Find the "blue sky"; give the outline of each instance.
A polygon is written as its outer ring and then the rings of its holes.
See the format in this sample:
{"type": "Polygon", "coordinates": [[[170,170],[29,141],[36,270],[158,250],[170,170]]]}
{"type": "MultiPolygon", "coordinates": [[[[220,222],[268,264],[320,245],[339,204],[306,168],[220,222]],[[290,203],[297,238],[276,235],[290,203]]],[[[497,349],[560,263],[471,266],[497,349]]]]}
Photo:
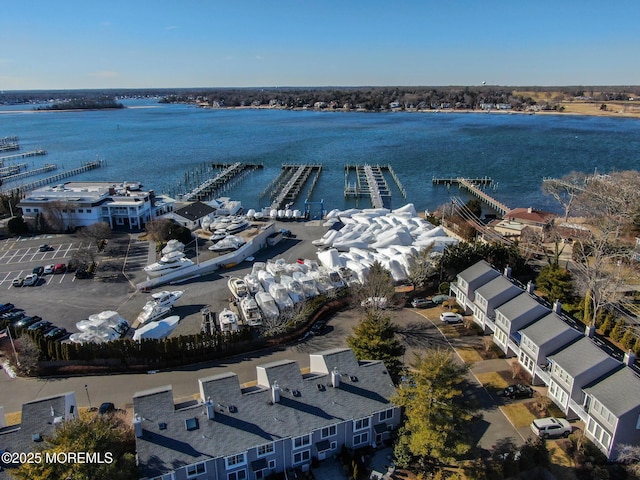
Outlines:
{"type": "Polygon", "coordinates": [[[0,90],[32,89],[269,86],[452,85],[543,85],[640,85],[640,0],[597,1],[429,0],[326,0],[320,1],[260,0],[109,0],[5,0],[0,3],[0,90]]]}

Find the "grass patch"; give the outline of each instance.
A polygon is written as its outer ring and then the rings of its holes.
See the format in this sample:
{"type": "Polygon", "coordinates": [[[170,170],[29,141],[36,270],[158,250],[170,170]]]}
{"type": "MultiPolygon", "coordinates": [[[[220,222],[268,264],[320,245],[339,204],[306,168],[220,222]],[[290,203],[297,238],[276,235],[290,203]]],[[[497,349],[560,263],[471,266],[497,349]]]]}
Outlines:
{"type": "Polygon", "coordinates": [[[11,426],[21,424],[21,419],[22,413],[23,412],[19,411],[17,412],[5,413],[5,419],[7,426],[11,426]]]}
{"type": "Polygon", "coordinates": [[[485,372],[483,373],[477,373],[476,376],[479,381],[487,388],[493,388],[498,390],[502,390],[509,385],[502,377],[499,372],[485,372]]]}
{"type": "Polygon", "coordinates": [[[465,363],[470,364],[483,360],[481,356],[476,350],[472,348],[462,347],[455,350],[465,363]]]}
{"type": "Polygon", "coordinates": [[[577,480],[575,465],[572,459],[564,450],[561,446],[562,439],[557,442],[547,442],[547,447],[549,451],[551,464],[550,469],[551,472],[557,480],[577,480]]]}
{"type": "Polygon", "coordinates": [[[499,407],[502,412],[506,415],[516,428],[525,427],[531,424],[535,417],[529,410],[526,405],[526,403],[514,403],[505,405],[499,407]]]}

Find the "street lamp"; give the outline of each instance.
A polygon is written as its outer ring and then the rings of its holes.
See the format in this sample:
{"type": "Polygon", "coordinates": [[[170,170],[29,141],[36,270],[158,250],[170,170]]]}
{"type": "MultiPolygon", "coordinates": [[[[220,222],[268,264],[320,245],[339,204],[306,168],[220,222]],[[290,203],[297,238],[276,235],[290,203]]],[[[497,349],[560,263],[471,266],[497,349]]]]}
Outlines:
{"type": "Polygon", "coordinates": [[[88,389],[88,385],[86,384],[84,385],[88,400],[89,405],[89,409],[92,409],[91,402],[88,389]]]}

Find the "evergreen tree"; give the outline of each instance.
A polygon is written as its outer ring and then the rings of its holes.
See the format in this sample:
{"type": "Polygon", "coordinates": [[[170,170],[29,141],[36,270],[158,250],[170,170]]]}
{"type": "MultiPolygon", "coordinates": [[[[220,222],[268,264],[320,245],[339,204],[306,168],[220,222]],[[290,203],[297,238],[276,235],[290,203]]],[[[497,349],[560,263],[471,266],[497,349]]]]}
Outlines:
{"type": "Polygon", "coordinates": [[[611,330],[610,338],[615,341],[620,341],[624,334],[626,329],[626,324],[624,320],[625,319],[619,319],[616,323],[612,331],[611,330]]]}
{"type": "Polygon", "coordinates": [[[406,456],[407,451],[418,460],[423,469],[450,463],[459,457],[469,452],[472,447],[468,427],[473,415],[471,406],[462,394],[462,386],[467,367],[456,362],[450,353],[442,350],[430,350],[423,356],[417,355],[411,366],[407,381],[403,382],[394,401],[405,408],[405,429],[401,431],[396,450],[406,456]]]}
{"type": "Polygon", "coordinates": [[[353,328],[353,333],[347,337],[347,344],[354,352],[357,359],[362,360],[382,360],[394,383],[398,382],[403,371],[403,366],[401,358],[406,349],[399,340],[395,337],[396,327],[391,321],[390,317],[379,310],[368,310],[358,325],[353,328]]]}
{"type": "Polygon", "coordinates": [[[572,281],[572,275],[568,270],[552,264],[542,267],[536,280],[536,286],[544,295],[551,302],[558,300],[564,304],[572,302],[573,298],[574,287],[572,281]]]}

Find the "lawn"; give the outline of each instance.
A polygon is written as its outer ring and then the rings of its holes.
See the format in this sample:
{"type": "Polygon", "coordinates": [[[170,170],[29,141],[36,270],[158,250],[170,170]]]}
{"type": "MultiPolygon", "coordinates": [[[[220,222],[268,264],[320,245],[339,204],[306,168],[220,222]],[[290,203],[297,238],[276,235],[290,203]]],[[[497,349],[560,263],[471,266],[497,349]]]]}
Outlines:
{"type": "Polygon", "coordinates": [[[504,405],[499,407],[500,409],[516,428],[526,427],[531,424],[536,417],[533,415],[527,407],[526,403],[523,402],[519,403],[513,403],[504,405]]]}
{"type": "Polygon", "coordinates": [[[503,389],[509,385],[504,379],[500,372],[485,372],[475,374],[477,379],[488,389],[493,388],[499,390],[503,389]]]}
{"type": "Polygon", "coordinates": [[[481,356],[476,349],[469,347],[461,347],[456,349],[456,351],[463,361],[468,364],[472,364],[476,362],[483,360],[481,356]]]}

